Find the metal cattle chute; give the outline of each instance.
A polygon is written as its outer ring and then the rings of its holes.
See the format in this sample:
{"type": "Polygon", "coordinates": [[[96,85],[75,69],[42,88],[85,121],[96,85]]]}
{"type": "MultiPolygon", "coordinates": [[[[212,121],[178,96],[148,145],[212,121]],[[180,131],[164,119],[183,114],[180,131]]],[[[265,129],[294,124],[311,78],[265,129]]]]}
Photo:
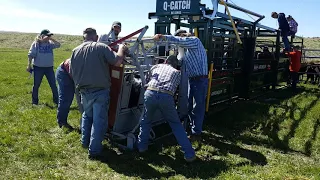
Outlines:
{"type": "MultiPolygon", "coordinates": [[[[156,42],[150,38],[143,38],[144,35],[148,28],[148,25],[139,30],[108,45],[111,47],[115,46],[119,43],[124,42],[129,44],[129,51],[130,51],[125,60],[125,64],[120,67],[110,66],[111,87],[110,92],[110,103],[108,117],[108,130],[106,136],[114,143],[121,147],[128,149],[133,149],[135,146],[137,134],[139,133],[139,126],[143,116],[144,108],[144,94],[146,87],[146,77],[151,67],[156,64],[161,63],[167,56],[157,56],[159,47],[165,47],[167,51],[172,50],[177,46],[162,41],[156,42]],[[139,34],[138,38],[133,40],[129,40],[133,35],[139,34]],[[153,46],[146,49],[146,45],[153,46]]],[[[181,82],[176,94],[176,99],[177,109],[180,116],[181,120],[187,118],[187,106],[188,80],[186,76],[185,65],[180,61],[180,70],[182,75],[181,82]]],[[[160,132],[157,136],[157,132],[152,128],[166,124],[159,111],[154,115],[150,135],[150,139],[153,140],[170,135],[171,131],[166,133],[160,132]]]]}
{"type": "MultiPolygon", "coordinates": [[[[199,38],[207,52],[209,84],[206,99],[206,112],[212,112],[227,107],[236,100],[249,100],[265,94],[279,87],[279,83],[287,81],[289,58],[281,52],[280,31],[263,25],[259,23],[264,16],[231,3],[221,0],[212,0],[213,10],[198,0],[156,0],[156,11],[148,14],[148,19],[156,19],[155,26],[155,34],[170,34],[178,29],[184,29],[199,38]],[[249,20],[231,15],[229,8],[256,17],[256,19],[249,20]],[[218,5],[223,5],[226,13],[218,12],[218,5]],[[268,49],[269,53],[261,51],[265,48],[268,49]]],[[[124,147],[132,149],[136,141],[136,137],[143,114],[144,102],[143,97],[146,82],[145,78],[151,67],[167,57],[177,45],[163,42],[155,42],[151,39],[143,37],[148,28],[147,26],[111,44],[113,46],[121,42],[131,43],[130,54],[126,60],[128,64],[121,67],[112,67],[110,72],[112,87],[110,92],[109,125],[107,136],[115,142],[121,142],[124,147]],[[127,40],[138,33],[138,38],[133,40],[127,40]],[[152,44],[151,48],[146,48],[146,44],[152,44]]],[[[184,65],[182,61],[181,68],[182,80],[176,94],[177,110],[186,127],[188,116],[187,108],[188,84],[184,65]]],[[[171,132],[162,134],[155,131],[156,127],[166,124],[159,112],[153,119],[153,129],[150,134],[150,139],[155,141],[159,136],[170,134],[171,132]]],[[[301,42],[291,40],[291,44],[303,44],[303,38],[301,42]]]]}

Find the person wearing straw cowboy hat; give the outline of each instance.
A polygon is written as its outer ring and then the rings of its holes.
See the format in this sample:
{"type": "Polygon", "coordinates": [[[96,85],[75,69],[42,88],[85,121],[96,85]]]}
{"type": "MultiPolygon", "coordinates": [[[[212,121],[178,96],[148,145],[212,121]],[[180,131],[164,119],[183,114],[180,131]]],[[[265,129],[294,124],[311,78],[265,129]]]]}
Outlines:
{"type": "Polygon", "coordinates": [[[179,47],[178,59],[182,59],[185,63],[190,86],[188,107],[189,105],[189,114],[191,119],[192,125],[190,139],[193,140],[201,140],[202,129],[205,113],[205,101],[207,93],[208,83],[208,71],[207,56],[206,51],[200,39],[194,36],[182,29],[178,29],[173,35],[167,35],[157,34],[152,38],[157,41],[162,40],[167,42],[174,43],[179,47]]]}

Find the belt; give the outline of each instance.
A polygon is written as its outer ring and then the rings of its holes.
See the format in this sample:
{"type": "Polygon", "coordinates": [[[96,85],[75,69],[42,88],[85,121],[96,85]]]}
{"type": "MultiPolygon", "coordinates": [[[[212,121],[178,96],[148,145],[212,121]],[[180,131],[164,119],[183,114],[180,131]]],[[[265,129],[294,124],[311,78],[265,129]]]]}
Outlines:
{"type": "Polygon", "coordinates": [[[62,69],[68,74],[70,78],[72,78],[71,74],[69,72],[66,68],[64,62],[60,64],[61,69],[62,69]]]}
{"type": "Polygon", "coordinates": [[[190,80],[198,80],[204,78],[208,78],[208,75],[201,75],[199,76],[189,77],[190,80]]]}
{"type": "Polygon", "coordinates": [[[152,87],[148,87],[147,90],[150,90],[159,92],[168,94],[174,96],[174,95],[171,91],[163,90],[158,88],[152,87]]]}
{"type": "Polygon", "coordinates": [[[65,68],[64,64],[62,64],[60,65],[61,69],[62,69],[67,72],[66,68],[65,68]]]}

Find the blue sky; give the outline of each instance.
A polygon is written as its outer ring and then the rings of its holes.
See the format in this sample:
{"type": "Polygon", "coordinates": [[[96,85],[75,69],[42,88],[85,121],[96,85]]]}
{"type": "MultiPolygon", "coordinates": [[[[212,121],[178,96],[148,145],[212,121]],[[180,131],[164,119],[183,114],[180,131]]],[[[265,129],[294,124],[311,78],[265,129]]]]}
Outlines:
{"type": "MultiPolygon", "coordinates": [[[[154,24],[155,20],[148,20],[148,12],[155,12],[156,8],[156,0],[92,0],[88,1],[82,0],[57,0],[53,1],[33,0],[0,0],[0,30],[10,31],[31,32],[39,33],[42,29],[46,28],[55,33],[80,35],[83,29],[90,26],[96,28],[99,34],[109,32],[112,22],[116,20],[122,22],[122,31],[120,36],[126,35],[146,25],[150,27],[145,35],[154,35],[154,24]]],[[[320,4],[320,0],[231,0],[237,5],[266,16],[266,18],[260,23],[277,29],[277,20],[270,18],[271,11],[281,12],[292,15],[299,24],[298,31],[298,35],[306,37],[320,36],[320,21],[315,18],[320,16],[319,10],[320,4]]],[[[250,20],[251,18],[246,14],[235,10],[231,10],[232,15],[244,18],[250,20]]],[[[206,4],[212,9],[211,0],[201,0],[201,2],[206,4]]],[[[219,5],[219,11],[223,12],[224,8],[219,5]]]]}

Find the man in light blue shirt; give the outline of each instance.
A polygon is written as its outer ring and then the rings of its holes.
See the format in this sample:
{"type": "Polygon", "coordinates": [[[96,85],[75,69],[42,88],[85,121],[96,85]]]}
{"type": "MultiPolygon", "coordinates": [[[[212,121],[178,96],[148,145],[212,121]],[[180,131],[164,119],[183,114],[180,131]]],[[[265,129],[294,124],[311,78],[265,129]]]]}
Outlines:
{"type": "Polygon", "coordinates": [[[189,114],[191,118],[193,126],[192,127],[192,139],[199,139],[202,132],[202,129],[205,112],[205,103],[208,86],[208,69],[207,56],[206,51],[202,43],[199,38],[192,36],[184,30],[179,29],[175,32],[174,36],[168,35],[157,34],[154,36],[154,40],[158,40],[163,39],[168,42],[173,43],[182,48],[186,49],[185,53],[181,58],[186,64],[186,69],[189,79],[190,88],[189,97],[189,114]],[[195,100],[195,103],[192,101],[195,100]]]}

